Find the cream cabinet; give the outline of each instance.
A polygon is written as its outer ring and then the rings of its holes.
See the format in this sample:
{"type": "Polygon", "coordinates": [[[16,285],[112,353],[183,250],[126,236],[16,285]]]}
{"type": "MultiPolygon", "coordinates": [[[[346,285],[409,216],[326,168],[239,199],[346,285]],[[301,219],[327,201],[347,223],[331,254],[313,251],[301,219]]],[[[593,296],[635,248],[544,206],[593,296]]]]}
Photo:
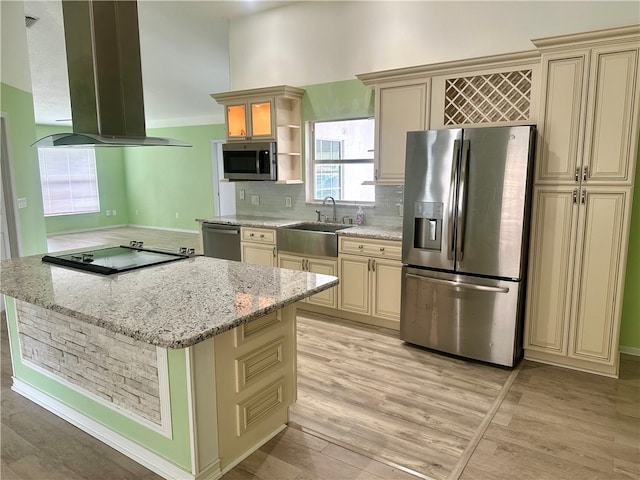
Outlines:
{"type": "MultiPolygon", "coordinates": [[[[280,253],[278,256],[278,267],[309,272],[337,276],[338,274],[338,261],[328,257],[319,257],[303,256],[287,253],[280,253]]],[[[309,297],[302,301],[312,304],[332,308],[337,308],[337,294],[336,287],[334,287],[309,297]]]]}
{"type": "Polygon", "coordinates": [[[275,140],[275,126],[273,113],[273,98],[267,98],[225,105],[225,116],[226,134],[228,140],[275,140]]]}
{"type": "Polygon", "coordinates": [[[402,264],[400,260],[401,249],[400,242],[368,239],[361,239],[353,237],[340,237],[339,242],[339,274],[340,278],[339,293],[339,306],[341,310],[391,321],[385,325],[398,327],[396,322],[399,322],[401,294],[401,274],[402,264]]]}
{"type": "Polygon", "coordinates": [[[532,216],[528,287],[524,343],[526,358],[617,377],[619,363],[618,346],[632,196],[638,146],[638,124],[640,89],[638,76],[640,44],[640,27],[627,27],[619,29],[535,40],[542,53],[542,73],[541,104],[532,216]]]}
{"type": "Polygon", "coordinates": [[[264,141],[275,141],[277,145],[277,182],[282,183],[302,183],[302,154],[301,131],[302,124],[301,109],[301,100],[304,93],[304,89],[284,85],[280,86],[210,94],[218,103],[225,106],[225,124],[228,142],[264,141]]]}
{"type": "Polygon", "coordinates": [[[634,177],[634,159],[637,153],[638,111],[639,94],[638,83],[638,58],[640,47],[637,42],[625,43],[543,54],[543,89],[545,93],[542,103],[536,181],[540,183],[610,184],[632,185],[634,177]]]}
{"type": "Polygon", "coordinates": [[[272,229],[241,227],[241,257],[243,262],[257,265],[276,266],[277,253],[276,240],[276,232],[272,229]]]}
{"type": "MultiPolygon", "coordinates": [[[[195,357],[202,372],[209,373],[215,364],[216,384],[213,389],[214,395],[206,401],[217,403],[218,443],[222,470],[243,457],[278,428],[288,422],[288,407],[296,401],[297,394],[295,306],[292,305],[212,338],[215,342],[213,346],[215,363],[204,363],[208,358],[195,357]]],[[[195,375],[202,374],[199,370],[195,370],[195,375]]]]}
{"type": "Polygon", "coordinates": [[[626,245],[632,198],[632,189],[628,187],[615,188],[600,186],[580,188],[568,186],[539,186],[534,189],[532,236],[525,344],[528,358],[564,364],[578,368],[611,375],[617,375],[619,319],[622,301],[626,245]]]}
{"type": "Polygon", "coordinates": [[[427,126],[427,115],[428,81],[424,80],[416,83],[397,83],[382,86],[378,85],[375,89],[376,101],[376,109],[375,164],[375,182],[379,184],[404,184],[404,169],[406,149],[406,133],[410,131],[425,130],[427,126]]]}

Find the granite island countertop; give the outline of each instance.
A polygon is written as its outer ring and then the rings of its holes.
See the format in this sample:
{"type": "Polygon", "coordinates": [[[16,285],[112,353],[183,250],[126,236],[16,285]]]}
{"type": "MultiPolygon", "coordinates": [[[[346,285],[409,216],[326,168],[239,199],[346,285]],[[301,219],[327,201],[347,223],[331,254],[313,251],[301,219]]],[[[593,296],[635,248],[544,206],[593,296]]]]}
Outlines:
{"type": "Polygon", "coordinates": [[[0,261],[0,292],[14,298],[52,310],[156,346],[172,348],[185,348],[336,285],[339,280],[333,276],[268,267],[199,256],[179,261],[106,276],[79,271],[41,262],[42,255],[0,261]]]}
{"type": "MultiPolygon", "coordinates": [[[[196,219],[196,221],[203,223],[213,223],[217,224],[259,228],[280,228],[292,226],[302,223],[321,223],[306,220],[294,219],[288,219],[273,217],[265,217],[242,215],[230,215],[228,216],[222,216],[205,219],[196,219]]],[[[363,225],[359,226],[348,224],[344,224],[344,228],[335,232],[340,235],[376,239],[402,241],[402,226],[363,225]]]]}

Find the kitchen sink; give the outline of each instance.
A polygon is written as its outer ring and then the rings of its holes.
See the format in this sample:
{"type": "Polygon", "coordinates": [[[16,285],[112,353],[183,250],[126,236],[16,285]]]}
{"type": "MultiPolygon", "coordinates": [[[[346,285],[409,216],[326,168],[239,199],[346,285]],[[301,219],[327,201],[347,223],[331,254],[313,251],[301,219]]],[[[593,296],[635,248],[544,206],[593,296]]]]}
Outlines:
{"type": "Polygon", "coordinates": [[[299,224],[281,228],[277,230],[277,245],[278,251],[289,252],[305,255],[338,257],[338,238],[336,232],[341,229],[347,228],[351,225],[313,222],[307,222],[299,224]]]}

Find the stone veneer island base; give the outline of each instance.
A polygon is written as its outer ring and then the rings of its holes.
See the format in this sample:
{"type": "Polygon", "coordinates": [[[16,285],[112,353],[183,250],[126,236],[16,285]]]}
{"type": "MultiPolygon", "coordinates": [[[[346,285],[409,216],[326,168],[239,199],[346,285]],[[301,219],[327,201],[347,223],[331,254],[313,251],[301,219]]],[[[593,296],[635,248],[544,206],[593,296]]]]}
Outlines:
{"type": "Polygon", "coordinates": [[[295,302],[337,284],[335,277],[257,266],[201,257],[106,278],[45,264],[37,256],[0,263],[13,367],[13,389],[164,477],[179,479],[217,479],[287,426],[289,407],[296,399],[296,351],[295,302]],[[143,316],[134,322],[124,310],[143,316]],[[203,299],[202,294],[210,300],[199,305],[186,305],[203,299]],[[67,287],[74,282],[79,291],[73,292],[67,287]],[[90,298],[102,292],[101,300],[90,298]],[[139,289],[129,290],[135,282],[139,289]]]}

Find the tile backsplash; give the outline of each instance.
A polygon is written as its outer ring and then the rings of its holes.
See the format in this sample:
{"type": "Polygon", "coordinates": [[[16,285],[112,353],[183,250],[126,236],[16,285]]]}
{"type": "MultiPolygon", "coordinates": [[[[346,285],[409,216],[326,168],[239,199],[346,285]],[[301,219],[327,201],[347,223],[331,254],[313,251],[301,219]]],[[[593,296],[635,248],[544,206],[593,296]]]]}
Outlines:
{"type": "MultiPolygon", "coordinates": [[[[284,185],[271,182],[235,182],[236,214],[241,215],[250,215],[311,220],[316,220],[317,216],[315,210],[320,210],[323,215],[332,216],[332,206],[329,202],[325,207],[320,203],[307,203],[305,199],[305,184],[284,185]],[[291,197],[291,207],[286,207],[286,197],[291,197]],[[252,197],[254,201],[257,195],[259,205],[252,204],[252,197]],[[244,190],[244,199],[240,198],[240,190],[244,190]]],[[[362,204],[365,215],[365,225],[376,225],[401,226],[402,220],[403,186],[383,186],[377,185],[375,189],[375,204],[362,204]]],[[[339,222],[345,216],[352,217],[354,225],[359,204],[353,202],[346,205],[337,204],[337,217],[339,222]]]]}

